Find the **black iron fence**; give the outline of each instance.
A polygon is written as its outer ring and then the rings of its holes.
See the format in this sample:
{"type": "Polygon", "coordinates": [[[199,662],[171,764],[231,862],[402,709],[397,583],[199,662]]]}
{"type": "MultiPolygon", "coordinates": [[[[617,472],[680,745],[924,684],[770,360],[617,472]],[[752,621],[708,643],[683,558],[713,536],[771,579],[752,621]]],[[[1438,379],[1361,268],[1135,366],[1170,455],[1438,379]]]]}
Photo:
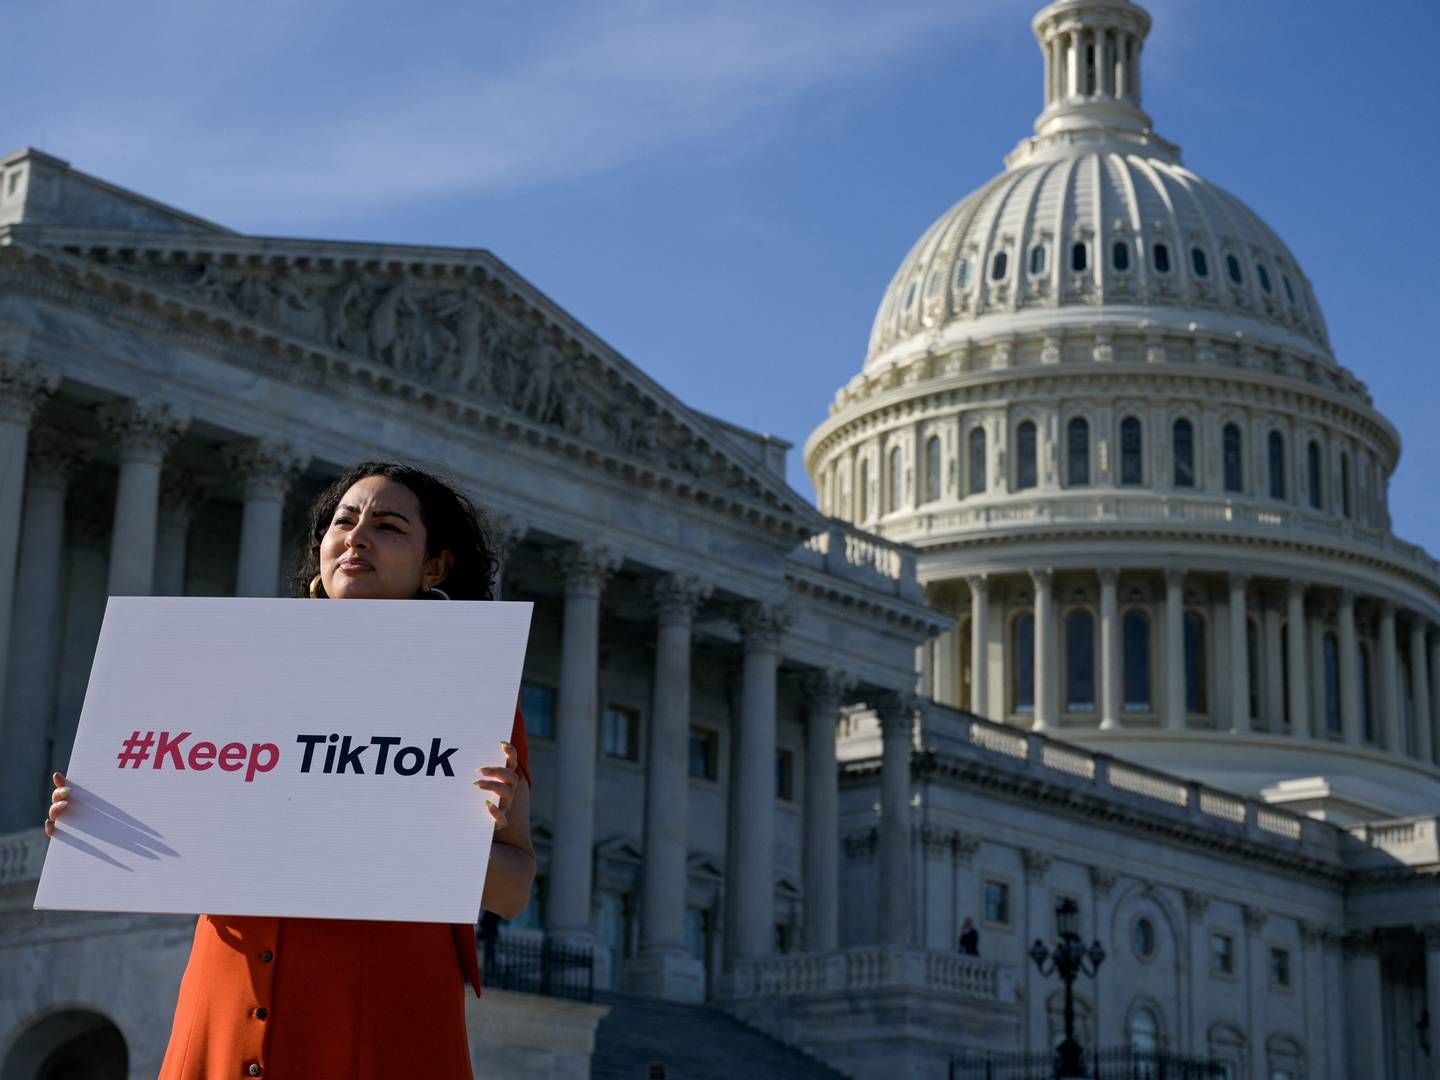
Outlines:
{"type": "Polygon", "coordinates": [[[484,985],[498,989],[539,994],[589,1002],[594,998],[594,956],[591,950],[542,939],[491,936],[480,940],[478,945],[484,985]]]}
{"type": "MultiPolygon", "coordinates": [[[[1212,1060],[1172,1054],[1141,1051],[1120,1047],[1102,1049],[1086,1053],[1085,1058],[1089,1071],[1087,1080],[1229,1080],[1225,1065],[1212,1060]]],[[[1052,1080],[1056,1075],[1056,1058],[1050,1053],[971,1053],[951,1056],[949,1080],[1052,1080]]]]}

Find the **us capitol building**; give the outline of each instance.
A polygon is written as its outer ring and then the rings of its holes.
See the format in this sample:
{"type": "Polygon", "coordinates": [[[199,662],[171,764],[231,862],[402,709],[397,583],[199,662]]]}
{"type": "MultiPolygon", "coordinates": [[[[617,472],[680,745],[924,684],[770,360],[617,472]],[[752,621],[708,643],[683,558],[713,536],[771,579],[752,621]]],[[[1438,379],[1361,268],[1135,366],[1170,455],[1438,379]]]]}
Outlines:
{"type": "MultiPolygon", "coordinates": [[[[1387,497],[1401,437],[1333,354],[1310,282],[1282,241],[1238,199],[1189,170],[1140,105],[1147,12],[1126,0],[1059,0],[1032,21],[1044,60],[1044,110],[997,177],[940,217],[907,254],[881,301],[865,360],[802,449],[819,509],[785,484],[786,445],[683,404],[487,251],[244,236],[25,150],[0,159],[0,623],[7,636],[0,731],[0,1080],[155,1075],[192,931],[188,917],[34,912],[48,771],[67,763],[107,594],[280,596],[298,547],[303,506],[355,459],[393,456],[440,465],[490,510],[504,555],[501,593],[537,605],[522,694],[532,746],[538,881],[530,907],[501,940],[552,939],[587,952],[600,986],[768,1033],[819,1075],[939,1077],[962,1055],[1052,1048],[1062,1035],[1062,990],[1029,960],[1032,942],[1055,940],[1057,902],[1070,900],[1108,958],[1075,992],[1082,1043],[1211,1058],[1234,1080],[1440,1078],[1440,756],[1440,565],[1391,533],[1387,497]],[[965,919],[979,929],[978,956],[956,949],[965,919]]],[[[577,1002],[493,989],[467,1006],[480,1076],[597,1076],[629,997],[577,1002]]]]}

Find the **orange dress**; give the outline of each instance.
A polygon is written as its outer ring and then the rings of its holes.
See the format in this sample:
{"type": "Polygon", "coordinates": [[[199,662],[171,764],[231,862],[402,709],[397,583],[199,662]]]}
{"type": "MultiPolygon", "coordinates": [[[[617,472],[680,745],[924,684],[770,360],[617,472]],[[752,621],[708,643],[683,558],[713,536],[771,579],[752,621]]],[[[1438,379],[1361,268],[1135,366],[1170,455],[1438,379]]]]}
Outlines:
{"type": "MultiPolygon", "coordinates": [[[[200,915],[159,1080],[226,1080],[257,1076],[280,1080],[389,1080],[412,1077],[467,1080],[472,1077],[464,1015],[464,984],[469,981],[478,997],[481,985],[473,926],[394,922],[200,915]]],[[[518,710],[512,735],[522,777],[530,781],[524,724],[518,710]]]]}

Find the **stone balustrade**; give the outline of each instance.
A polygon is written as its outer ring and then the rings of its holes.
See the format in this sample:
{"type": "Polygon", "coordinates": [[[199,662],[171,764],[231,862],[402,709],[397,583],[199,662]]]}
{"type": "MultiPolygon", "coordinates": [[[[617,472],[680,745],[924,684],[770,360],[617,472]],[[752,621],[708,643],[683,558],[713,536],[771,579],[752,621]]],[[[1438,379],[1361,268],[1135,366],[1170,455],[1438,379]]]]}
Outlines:
{"type": "Polygon", "coordinates": [[[837,577],[852,580],[873,588],[880,588],[901,597],[919,602],[923,598],[916,581],[916,551],[907,545],[891,542],[832,516],[826,529],[812,536],[792,558],[809,562],[815,567],[837,577]]]}
{"type": "Polygon", "coordinates": [[[1009,1003],[1017,1000],[1017,974],[1011,965],[974,956],[936,950],[883,946],[864,946],[823,954],[796,954],[738,963],[728,983],[726,996],[733,1001],[775,997],[791,998],[809,994],[866,992],[894,989],[926,990],[972,999],[1009,1003]]]}
{"type": "Polygon", "coordinates": [[[48,842],[41,827],[0,837],[0,889],[27,884],[38,880],[44,860],[48,842]]]}

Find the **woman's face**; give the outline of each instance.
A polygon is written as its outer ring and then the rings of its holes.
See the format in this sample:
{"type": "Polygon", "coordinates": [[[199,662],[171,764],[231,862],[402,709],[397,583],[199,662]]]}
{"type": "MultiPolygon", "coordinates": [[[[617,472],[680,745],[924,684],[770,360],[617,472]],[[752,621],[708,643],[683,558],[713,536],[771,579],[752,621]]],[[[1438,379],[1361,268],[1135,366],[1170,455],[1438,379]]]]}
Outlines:
{"type": "Polygon", "coordinates": [[[409,488],[387,477],[373,476],[358,481],[343,495],[320,544],[320,573],[325,592],[330,598],[411,599],[428,587],[440,584],[453,563],[453,555],[445,550],[433,558],[426,558],[426,530],[421,521],[419,499],[409,488]]]}

